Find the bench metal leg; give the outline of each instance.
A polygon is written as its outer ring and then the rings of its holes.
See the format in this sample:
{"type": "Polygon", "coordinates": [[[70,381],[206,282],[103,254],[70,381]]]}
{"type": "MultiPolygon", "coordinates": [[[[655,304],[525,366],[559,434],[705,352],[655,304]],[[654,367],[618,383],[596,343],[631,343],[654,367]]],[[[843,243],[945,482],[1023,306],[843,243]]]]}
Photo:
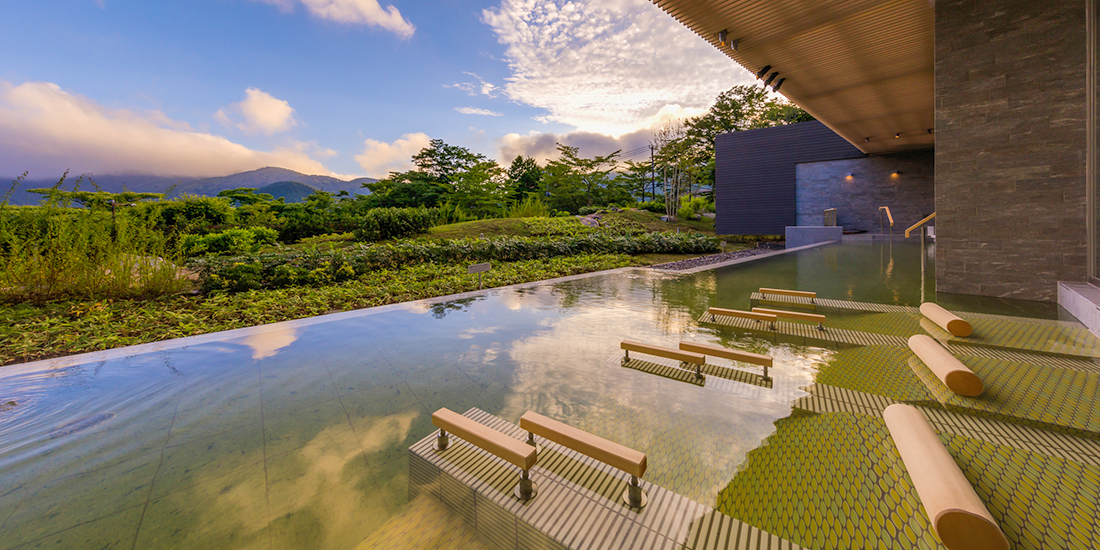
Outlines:
{"type": "Polygon", "coordinates": [[[625,503],[632,508],[642,508],[646,506],[648,502],[648,496],[640,486],[638,478],[632,475],[627,487],[622,496],[625,503]]]}
{"type": "Polygon", "coordinates": [[[767,366],[763,366],[763,379],[766,380],[770,380],[770,378],[768,374],[768,368],[767,366]]]}
{"type": "Polygon", "coordinates": [[[537,495],[538,488],[536,483],[531,480],[528,470],[522,470],[519,483],[514,490],[514,495],[520,500],[525,502],[533,498],[537,495]]]}
{"type": "Polygon", "coordinates": [[[528,432],[528,436],[526,442],[529,445],[535,447],[537,455],[542,453],[542,446],[537,443],[534,435],[532,432],[528,432]]]}
{"type": "Polygon", "coordinates": [[[435,450],[440,451],[446,450],[449,446],[449,438],[447,432],[441,428],[438,436],[434,446],[435,450]]]}
{"type": "Polygon", "coordinates": [[[823,327],[823,323],[819,322],[819,324],[816,328],[820,331],[824,331],[826,330],[824,326],[823,327]]]}

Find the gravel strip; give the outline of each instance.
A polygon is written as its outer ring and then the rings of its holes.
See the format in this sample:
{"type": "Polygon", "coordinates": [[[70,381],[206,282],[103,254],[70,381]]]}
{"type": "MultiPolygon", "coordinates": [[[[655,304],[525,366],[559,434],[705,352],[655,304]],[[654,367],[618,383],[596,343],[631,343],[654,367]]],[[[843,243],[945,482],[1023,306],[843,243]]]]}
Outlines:
{"type": "Polygon", "coordinates": [[[783,248],[772,244],[771,246],[710,255],[668,263],[648,266],[651,268],[670,270],[685,270],[735,259],[744,258],[776,251],[783,248]]]}

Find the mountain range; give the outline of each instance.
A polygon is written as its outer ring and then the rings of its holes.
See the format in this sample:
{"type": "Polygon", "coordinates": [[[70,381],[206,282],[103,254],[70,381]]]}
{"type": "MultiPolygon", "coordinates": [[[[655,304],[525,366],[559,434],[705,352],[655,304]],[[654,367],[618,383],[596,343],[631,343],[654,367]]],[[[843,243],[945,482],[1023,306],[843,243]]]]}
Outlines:
{"type": "MultiPolygon", "coordinates": [[[[94,190],[96,186],[103,191],[120,192],[125,188],[137,192],[168,193],[168,198],[174,198],[184,194],[215,196],[222,190],[245,187],[258,189],[275,183],[296,182],[315,189],[333,193],[347,191],[352,194],[369,194],[369,190],[361,186],[365,183],[371,183],[378,180],[371,178],[358,178],[346,181],[331,176],[309,175],[286,169],[273,167],[267,167],[220,177],[199,179],[143,175],[93,175],[89,178],[95,182],[95,186],[84,180],[80,185],[80,190],[94,190]]],[[[24,205],[36,204],[42,199],[41,195],[25,192],[29,189],[50,187],[57,183],[57,178],[51,179],[24,180],[12,194],[9,204],[24,205]]],[[[61,188],[72,191],[78,178],[70,175],[61,188]]],[[[5,178],[0,181],[11,181],[16,178],[5,178]]],[[[297,195],[300,189],[289,195],[297,195]]],[[[287,201],[292,202],[288,195],[287,201]]]]}

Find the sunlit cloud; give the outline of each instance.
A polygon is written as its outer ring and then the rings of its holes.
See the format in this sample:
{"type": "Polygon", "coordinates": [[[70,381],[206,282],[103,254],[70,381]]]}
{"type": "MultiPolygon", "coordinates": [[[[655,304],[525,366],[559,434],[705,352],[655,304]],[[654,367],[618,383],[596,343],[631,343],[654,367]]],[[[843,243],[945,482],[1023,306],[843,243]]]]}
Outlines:
{"type": "Polygon", "coordinates": [[[281,167],[309,174],[332,174],[323,164],[310,156],[312,150],[329,157],[328,151],[308,144],[292,143],[268,152],[254,150],[219,136],[191,129],[187,123],[171,119],[162,112],[107,108],[86,97],[66,91],[56,84],[45,82],[27,82],[16,86],[0,80],[0,173],[17,174],[26,170],[34,174],[46,173],[52,175],[68,169],[99,174],[138,174],[195,177],[224,175],[269,166],[281,167]]]}
{"type": "Polygon", "coordinates": [[[256,88],[247,88],[245,95],[245,99],[218,110],[214,117],[227,126],[233,126],[248,133],[262,133],[268,135],[287,130],[296,125],[297,121],[293,118],[294,110],[287,101],[278,99],[256,88]]]}
{"type": "Polygon", "coordinates": [[[503,116],[503,113],[496,112],[486,109],[477,108],[471,107],[463,107],[461,108],[455,108],[456,111],[463,114],[474,115],[490,116],[497,117],[503,116]]]}
{"type": "Polygon", "coordinates": [[[383,142],[371,139],[365,140],[363,152],[355,157],[356,160],[369,177],[385,177],[390,171],[403,171],[411,169],[413,165],[411,157],[430,144],[430,137],[423,133],[404,134],[405,135],[391,143],[383,142]]]}
{"type": "Polygon", "coordinates": [[[397,8],[391,5],[384,7],[376,0],[252,0],[276,6],[283,12],[291,12],[296,4],[301,3],[312,16],[345,24],[353,24],[377,27],[390,31],[402,38],[409,38],[415,33],[415,26],[403,17],[397,8]]]}
{"type": "Polygon", "coordinates": [[[499,89],[496,85],[485,80],[475,73],[469,72],[463,72],[465,74],[473,77],[478,82],[461,82],[450,84],[444,84],[445,88],[457,89],[466,93],[471,96],[484,95],[490,97],[497,97],[499,89]]]}
{"type": "Polygon", "coordinates": [[[685,110],[706,108],[721,91],[752,80],[752,76],[647,0],[502,0],[500,6],[483,11],[482,18],[506,49],[505,54],[513,75],[502,89],[509,99],[547,111],[539,120],[570,125],[581,131],[619,136],[654,126],[653,119],[671,105],[685,110]]]}

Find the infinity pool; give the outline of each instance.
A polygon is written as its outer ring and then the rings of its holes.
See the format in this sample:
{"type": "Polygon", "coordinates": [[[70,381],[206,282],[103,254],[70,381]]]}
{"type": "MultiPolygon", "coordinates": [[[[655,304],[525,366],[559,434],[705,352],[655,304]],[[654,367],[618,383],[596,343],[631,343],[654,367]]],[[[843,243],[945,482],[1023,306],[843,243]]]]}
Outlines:
{"type": "MultiPolygon", "coordinates": [[[[649,454],[647,480],[712,507],[749,453],[770,435],[837,350],[783,344],[698,323],[707,306],[747,309],[750,293],[760,286],[812,289],[827,298],[918,306],[922,298],[921,251],[915,244],[829,245],[688,276],[637,268],[489,291],[448,301],[415,302],[0,369],[0,548],[354,548],[375,541],[388,524],[429,513],[421,503],[407,503],[408,446],[431,432],[430,413],[443,406],[462,413],[473,406],[514,422],[527,410],[536,411],[649,454]],[[673,346],[682,339],[724,344],[775,356],[774,386],[692,385],[620,366],[623,338],[673,346]]],[[[940,296],[940,302],[968,310],[1056,318],[1056,308],[1043,304],[940,296]]],[[[931,292],[934,265],[925,265],[924,294],[931,292]]]]}

